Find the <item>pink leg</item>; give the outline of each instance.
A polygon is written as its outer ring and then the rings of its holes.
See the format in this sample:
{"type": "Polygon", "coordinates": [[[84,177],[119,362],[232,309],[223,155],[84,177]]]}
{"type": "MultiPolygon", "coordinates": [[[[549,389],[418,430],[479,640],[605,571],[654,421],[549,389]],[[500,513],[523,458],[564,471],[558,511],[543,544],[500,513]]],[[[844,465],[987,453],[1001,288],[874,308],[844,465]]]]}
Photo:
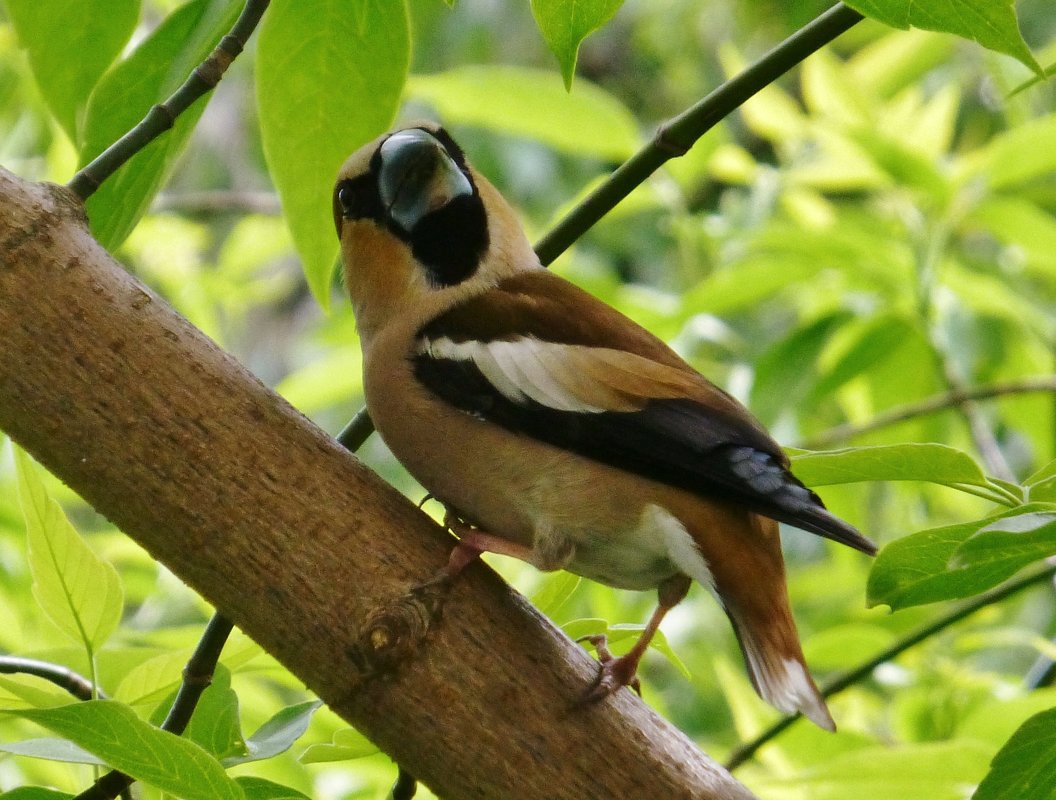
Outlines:
{"type": "Polygon", "coordinates": [[[597,702],[623,686],[630,686],[640,695],[640,682],[637,677],[638,665],[666,614],[686,596],[692,581],[686,576],[680,574],[668,579],[660,585],[658,592],[659,603],[642,633],[630,651],[621,657],[613,657],[607,646],[606,636],[602,635],[587,636],[583,640],[590,641],[596,648],[600,664],[599,676],[583,698],[583,702],[597,702]]]}
{"type": "Polygon", "coordinates": [[[442,570],[424,585],[429,586],[447,583],[455,578],[484,552],[490,552],[515,558],[527,562],[531,562],[531,549],[527,547],[478,529],[461,521],[453,511],[448,508],[443,524],[460,538],[450,555],[448,562],[442,570]]]}

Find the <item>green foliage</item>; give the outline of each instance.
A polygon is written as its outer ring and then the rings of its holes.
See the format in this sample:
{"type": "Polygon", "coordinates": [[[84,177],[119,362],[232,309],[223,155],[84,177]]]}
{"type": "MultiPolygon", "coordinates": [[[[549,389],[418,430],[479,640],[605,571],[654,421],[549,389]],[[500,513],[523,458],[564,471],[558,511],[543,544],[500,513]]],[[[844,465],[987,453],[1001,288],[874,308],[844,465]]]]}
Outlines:
{"type": "Polygon", "coordinates": [[[566,90],[571,90],[580,44],[588,35],[608,22],[620,8],[624,0],[532,0],[531,4],[533,15],[548,46],[558,59],[566,90]]]}
{"type": "Polygon", "coordinates": [[[911,0],[852,0],[848,5],[886,24],[903,29],[913,26],[927,30],[948,32],[974,40],[987,48],[1013,56],[1040,74],[1042,70],[1031,53],[1018,28],[1014,0],[962,0],[941,4],[916,3],[911,0]]]}
{"type": "Polygon", "coordinates": [[[973,796],[973,800],[1010,800],[1027,797],[1050,800],[1056,796],[1056,708],[1035,715],[1020,727],[993,759],[992,768],[973,796]]]}
{"type": "MultiPolygon", "coordinates": [[[[902,31],[864,23],[768,88],[640,188],[557,262],[554,268],[671,341],[688,360],[741,399],[793,450],[794,469],[832,508],[882,543],[876,564],[788,530],[789,588],[807,655],[821,684],[949,614],[948,601],[975,597],[1056,553],[1056,426],[1051,393],[1012,394],[970,406],[957,403],[867,431],[874,418],[964,386],[998,384],[1051,372],[1056,320],[1056,115],[1051,84],[1022,85],[1027,66],[1054,60],[1056,31],[1044,0],[1011,2],[871,0],[850,5],[902,31]],[[953,32],[995,51],[983,51],[921,28],[953,32]]],[[[439,117],[537,233],[646,143],[658,120],[673,117],[805,21],[803,4],[687,0],[629,5],[605,28],[620,2],[479,3],[272,1],[255,43],[236,61],[207,112],[203,101],[108,181],[88,204],[94,232],[144,281],[319,423],[335,432],[362,399],[361,362],[353,318],[344,302],[322,316],[312,296],[328,304],[336,248],[330,209],[333,176],[347,154],[398,118],[439,117]],[[199,204],[202,193],[247,207],[199,204]]],[[[17,470],[0,458],[0,603],[11,622],[0,627],[0,651],[30,655],[94,676],[113,701],[73,704],[56,686],[26,675],[0,675],[0,784],[14,800],[73,796],[91,782],[95,764],[134,769],[146,800],[165,795],[264,798],[383,797],[395,774],[385,755],[305,694],[301,684],[244,637],[234,637],[182,740],[159,731],[209,609],[64,488],[43,482],[20,452],[17,470]]],[[[839,736],[793,725],[737,773],[760,797],[962,797],[1051,798],[1054,691],[1023,686],[1033,661],[1054,650],[1056,609],[1051,590],[1040,587],[933,635],[831,699],[839,736]]],[[[242,2],[155,0],[139,3],[2,0],[12,26],[0,25],[0,160],[29,175],[66,179],[171,93],[228,29],[242,2]]],[[[642,670],[647,700],[716,756],[765,729],[775,716],[753,693],[722,610],[698,590],[668,617],[642,670]]],[[[654,599],[494,559],[496,567],[572,637],[605,633],[617,653],[633,643],[654,599]]],[[[417,500],[419,490],[373,439],[360,455],[417,500]]]]}
{"type": "MultiPolygon", "coordinates": [[[[89,98],[79,150],[80,165],[87,164],[140,120],[153,105],[166,99],[208,54],[237,17],[241,4],[235,0],[192,0],[175,11],[160,25],[126,58],[114,65],[101,79],[89,98]]],[[[125,240],[171,172],[204,108],[204,102],[200,102],[175,122],[172,129],[139,153],[91,197],[87,205],[93,235],[106,247],[115,248],[125,240]]]]}
{"type": "Polygon", "coordinates": [[[271,5],[261,29],[256,85],[264,152],[310,286],[318,299],[326,306],[338,249],[332,214],[332,189],[339,167],[348,154],[392,125],[407,72],[410,48],[406,11],[403,0],[365,0],[350,5],[346,0],[280,0],[271,5]]]}
{"type": "Polygon", "coordinates": [[[77,141],[82,116],[90,93],[98,80],[127,43],[134,29],[140,13],[140,0],[68,0],[64,2],[42,3],[31,0],[7,0],[7,8],[19,39],[28,52],[35,76],[43,96],[53,114],[71,139],[77,141]]]}
{"type": "Polygon", "coordinates": [[[113,701],[94,700],[51,709],[30,709],[8,712],[48,728],[93,753],[108,764],[137,779],[188,800],[241,800],[243,793],[240,787],[227,776],[219,762],[197,744],[156,728],[138,718],[127,706],[113,701]]]}
{"type": "Polygon", "coordinates": [[[58,504],[48,493],[29,457],[21,449],[15,448],[18,480],[18,493],[26,524],[30,570],[33,577],[33,594],[43,612],[67,635],[84,646],[90,661],[97,649],[110,637],[120,620],[123,607],[123,595],[119,576],[113,566],[99,559],[80,537],[58,504]]]}

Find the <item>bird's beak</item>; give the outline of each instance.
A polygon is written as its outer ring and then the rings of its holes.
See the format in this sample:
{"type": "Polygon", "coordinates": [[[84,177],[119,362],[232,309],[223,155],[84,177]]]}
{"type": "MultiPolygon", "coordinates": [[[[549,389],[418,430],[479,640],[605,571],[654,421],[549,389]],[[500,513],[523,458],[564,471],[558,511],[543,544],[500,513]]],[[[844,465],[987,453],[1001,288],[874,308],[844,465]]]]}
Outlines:
{"type": "Polygon", "coordinates": [[[419,129],[409,129],[393,134],[380,147],[381,164],[378,181],[380,199],[390,218],[407,233],[411,232],[426,215],[443,207],[459,196],[473,194],[473,187],[469,180],[438,140],[426,131],[419,129]]]}

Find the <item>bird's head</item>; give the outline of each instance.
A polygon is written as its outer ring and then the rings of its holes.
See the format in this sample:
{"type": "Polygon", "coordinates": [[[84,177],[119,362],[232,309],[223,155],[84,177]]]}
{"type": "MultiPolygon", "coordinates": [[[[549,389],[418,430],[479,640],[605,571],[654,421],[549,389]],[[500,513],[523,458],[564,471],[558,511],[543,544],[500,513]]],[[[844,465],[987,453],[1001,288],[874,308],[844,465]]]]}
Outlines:
{"type": "Polygon", "coordinates": [[[341,245],[346,281],[361,329],[381,326],[392,316],[410,308],[428,309],[430,294],[481,291],[512,272],[540,266],[512,210],[495,189],[467,163],[463,151],[443,128],[426,122],[387,133],[353,153],[341,168],[333,195],[334,218],[341,245]]]}

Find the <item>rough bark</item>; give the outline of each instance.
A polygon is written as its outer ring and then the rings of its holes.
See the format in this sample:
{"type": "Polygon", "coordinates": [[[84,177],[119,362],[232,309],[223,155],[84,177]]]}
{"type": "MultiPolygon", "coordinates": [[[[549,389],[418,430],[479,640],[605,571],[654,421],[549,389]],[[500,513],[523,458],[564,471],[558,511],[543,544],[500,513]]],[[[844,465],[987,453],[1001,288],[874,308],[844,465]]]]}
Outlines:
{"type": "Polygon", "coordinates": [[[28,184],[0,169],[0,427],[275,656],[335,710],[444,798],[750,798],[750,793],[627,690],[594,707],[576,707],[576,699],[596,673],[595,662],[483,566],[474,566],[453,586],[439,618],[429,626],[426,606],[405,593],[444,564],[452,542],[437,526],[121,268],[88,234],[80,205],[62,188],[28,184]]]}

